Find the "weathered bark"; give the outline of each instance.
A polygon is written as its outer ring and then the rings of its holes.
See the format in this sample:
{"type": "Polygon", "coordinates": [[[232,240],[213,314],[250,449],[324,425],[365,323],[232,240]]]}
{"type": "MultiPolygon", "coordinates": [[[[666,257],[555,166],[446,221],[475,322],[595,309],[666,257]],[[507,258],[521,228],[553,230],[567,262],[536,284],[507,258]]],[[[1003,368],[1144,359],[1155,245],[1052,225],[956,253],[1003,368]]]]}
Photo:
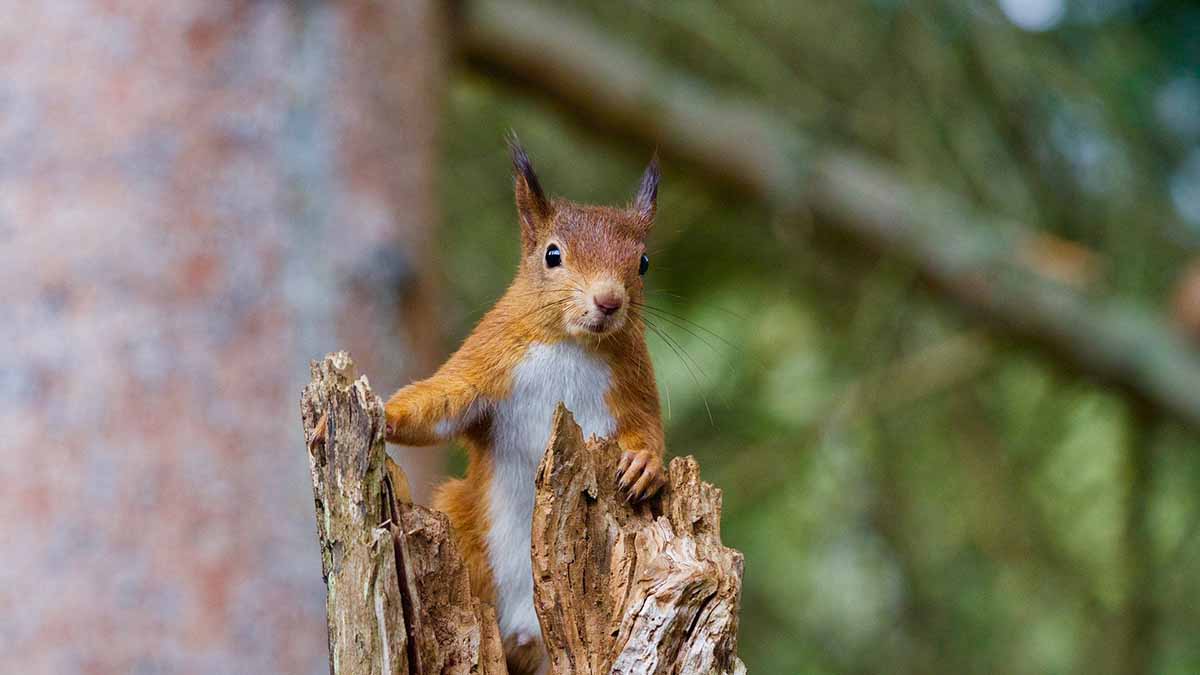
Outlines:
{"type": "Polygon", "coordinates": [[[673,459],[668,467],[669,483],[661,496],[635,507],[623,501],[614,484],[620,452],[613,440],[584,439],[571,414],[561,404],[555,414],[552,437],[538,471],[532,542],[536,606],[554,671],[557,675],[613,673],[735,673],[745,671],[735,652],[743,560],[740,553],[720,544],[720,491],[699,479],[699,467],[692,457],[673,459]]]}
{"type": "Polygon", "coordinates": [[[494,611],[471,597],[467,571],[451,537],[448,521],[444,515],[411,503],[404,473],[386,457],[382,433],[384,418],[382,401],[373,394],[365,377],[356,378],[354,364],[345,352],[338,352],[312,365],[312,381],[303,392],[301,408],[311,467],[323,574],[327,587],[327,613],[330,662],[333,674],[459,673],[500,674],[506,672],[494,611]]]}
{"type": "Polygon", "coordinates": [[[402,560],[403,586],[412,606],[410,632],[416,644],[420,667],[410,671],[414,673],[506,673],[504,658],[494,610],[471,596],[468,573],[451,533],[449,522],[444,514],[418,505],[399,504],[399,527],[395,530],[398,554],[402,560]]]}
{"type": "Polygon", "coordinates": [[[331,669],[334,673],[389,674],[409,672],[404,614],[394,551],[385,515],[391,513],[385,486],[385,451],[381,433],[383,417],[382,401],[373,395],[365,377],[356,380],[353,363],[343,351],[312,365],[313,382],[306,386],[301,403],[306,437],[313,435],[321,419],[325,436],[308,444],[322,561],[322,571],[327,587],[327,610],[331,669]]]}
{"type": "MultiPolygon", "coordinates": [[[[668,465],[669,481],[662,495],[635,507],[624,502],[614,487],[619,451],[613,440],[584,440],[570,413],[561,404],[555,414],[551,439],[538,472],[532,546],[536,606],[553,669],[557,675],[603,673],[627,674],[742,673],[745,669],[735,655],[743,557],[720,543],[720,490],[702,481],[694,458],[677,458],[668,465]]],[[[468,575],[445,515],[411,503],[405,474],[384,455],[382,404],[344,351],[312,364],[313,381],[305,388],[300,408],[308,444],[327,598],[330,661],[333,674],[468,673],[500,675],[507,672],[494,610],[471,596],[468,575]]]]}

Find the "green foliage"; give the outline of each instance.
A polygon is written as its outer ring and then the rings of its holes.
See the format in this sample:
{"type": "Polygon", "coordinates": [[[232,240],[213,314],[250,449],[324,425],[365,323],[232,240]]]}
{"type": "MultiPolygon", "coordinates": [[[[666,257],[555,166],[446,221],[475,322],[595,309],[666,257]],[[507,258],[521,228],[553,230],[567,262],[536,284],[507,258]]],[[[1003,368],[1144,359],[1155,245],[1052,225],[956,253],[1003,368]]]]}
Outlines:
{"type": "MultiPolygon", "coordinates": [[[[696,454],[708,479],[725,489],[724,539],[747,554],[741,652],[751,671],[767,673],[926,672],[1084,673],[1138,670],[1174,673],[1200,672],[1200,574],[1200,462],[1196,434],[1137,416],[1120,393],[1057,373],[1052,359],[984,335],[969,319],[946,311],[912,273],[708,184],[666,158],[647,301],[671,313],[653,321],[669,337],[651,336],[672,454],[696,454]],[[1134,480],[1138,457],[1148,458],[1149,481],[1134,480]]],[[[989,2],[659,3],[569,2],[581,15],[713,85],[773,106],[816,137],[882,157],[914,180],[937,183],[1001,213],[1085,245],[1103,262],[1096,287],[1157,308],[1196,242],[1200,226],[1183,218],[1169,186],[1200,138],[1162,122],[1165,88],[1197,71],[1200,15],[1183,3],[1068,3],[1062,20],[1046,33],[1023,33],[989,2]]],[[[517,240],[504,133],[517,129],[549,192],[589,202],[626,203],[651,149],[615,145],[519,92],[465,73],[453,80],[445,128],[443,283],[458,309],[451,332],[460,339],[505,287],[516,265],[517,240]]]]}

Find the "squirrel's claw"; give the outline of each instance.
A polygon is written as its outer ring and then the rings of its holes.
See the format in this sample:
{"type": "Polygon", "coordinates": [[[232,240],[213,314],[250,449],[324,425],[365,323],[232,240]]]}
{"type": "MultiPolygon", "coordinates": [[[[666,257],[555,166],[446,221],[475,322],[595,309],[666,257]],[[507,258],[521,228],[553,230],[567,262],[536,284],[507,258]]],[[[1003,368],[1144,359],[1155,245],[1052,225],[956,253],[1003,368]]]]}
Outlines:
{"type": "Polygon", "coordinates": [[[639,477],[647,464],[649,453],[643,452],[625,452],[622,457],[623,468],[618,483],[621,490],[628,491],[630,487],[639,477]]]}
{"type": "Polygon", "coordinates": [[[640,501],[645,498],[656,492],[659,485],[659,478],[658,474],[650,472],[644,472],[637,482],[633,486],[630,491],[631,500],[636,501],[640,501]]]}
{"type": "Polygon", "coordinates": [[[653,496],[665,483],[661,459],[655,454],[649,451],[632,452],[628,451],[622,455],[618,468],[618,485],[620,490],[626,493],[626,501],[637,502],[653,496]]]}

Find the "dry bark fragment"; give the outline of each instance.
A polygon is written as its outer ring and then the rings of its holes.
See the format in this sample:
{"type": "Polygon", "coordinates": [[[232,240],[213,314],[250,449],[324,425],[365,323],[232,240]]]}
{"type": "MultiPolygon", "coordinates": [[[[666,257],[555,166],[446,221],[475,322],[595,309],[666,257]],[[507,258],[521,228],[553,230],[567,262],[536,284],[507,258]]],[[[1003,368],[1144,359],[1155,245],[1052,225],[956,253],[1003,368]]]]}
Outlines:
{"type": "Polygon", "coordinates": [[[494,610],[471,596],[468,573],[451,531],[448,519],[444,514],[421,506],[401,503],[398,536],[405,551],[404,566],[410,582],[409,587],[417,589],[413,602],[417,622],[412,633],[425,673],[462,673],[501,674],[506,672],[494,610]]]}

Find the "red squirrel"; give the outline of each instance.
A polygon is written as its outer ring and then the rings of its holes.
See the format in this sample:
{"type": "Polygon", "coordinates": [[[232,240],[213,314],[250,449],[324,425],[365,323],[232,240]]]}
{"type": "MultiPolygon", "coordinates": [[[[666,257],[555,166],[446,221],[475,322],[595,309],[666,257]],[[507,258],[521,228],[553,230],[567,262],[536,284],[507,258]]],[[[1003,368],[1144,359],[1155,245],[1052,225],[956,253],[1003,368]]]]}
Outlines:
{"type": "Polygon", "coordinates": [[[386,402],[387,441],[405,445],[428,445],[459,438],[470,451],[466,477],[439,486],[433,505],[448,515],[469,570],[474,595],[495,605],[510,673],[535,673],[547,663],[533,601],[530,544],[535,472],[548,441],[553,411],[561,400],[574,415],[585,436],[614,437],[623,451],[617,483],[632,502],[657,494],[665,481],[662,459],[664,444],[657,389],[639,312],[649,260],[644,242],[654,223],[660,173],[656,157],[646,168],[631,206],[624,208],[583,205],[563,199],[546,199],[528,156],[514,137],[510,142],[522,255],[515,280],[455,353],[429,378],[401,388],[386,402]]]}

